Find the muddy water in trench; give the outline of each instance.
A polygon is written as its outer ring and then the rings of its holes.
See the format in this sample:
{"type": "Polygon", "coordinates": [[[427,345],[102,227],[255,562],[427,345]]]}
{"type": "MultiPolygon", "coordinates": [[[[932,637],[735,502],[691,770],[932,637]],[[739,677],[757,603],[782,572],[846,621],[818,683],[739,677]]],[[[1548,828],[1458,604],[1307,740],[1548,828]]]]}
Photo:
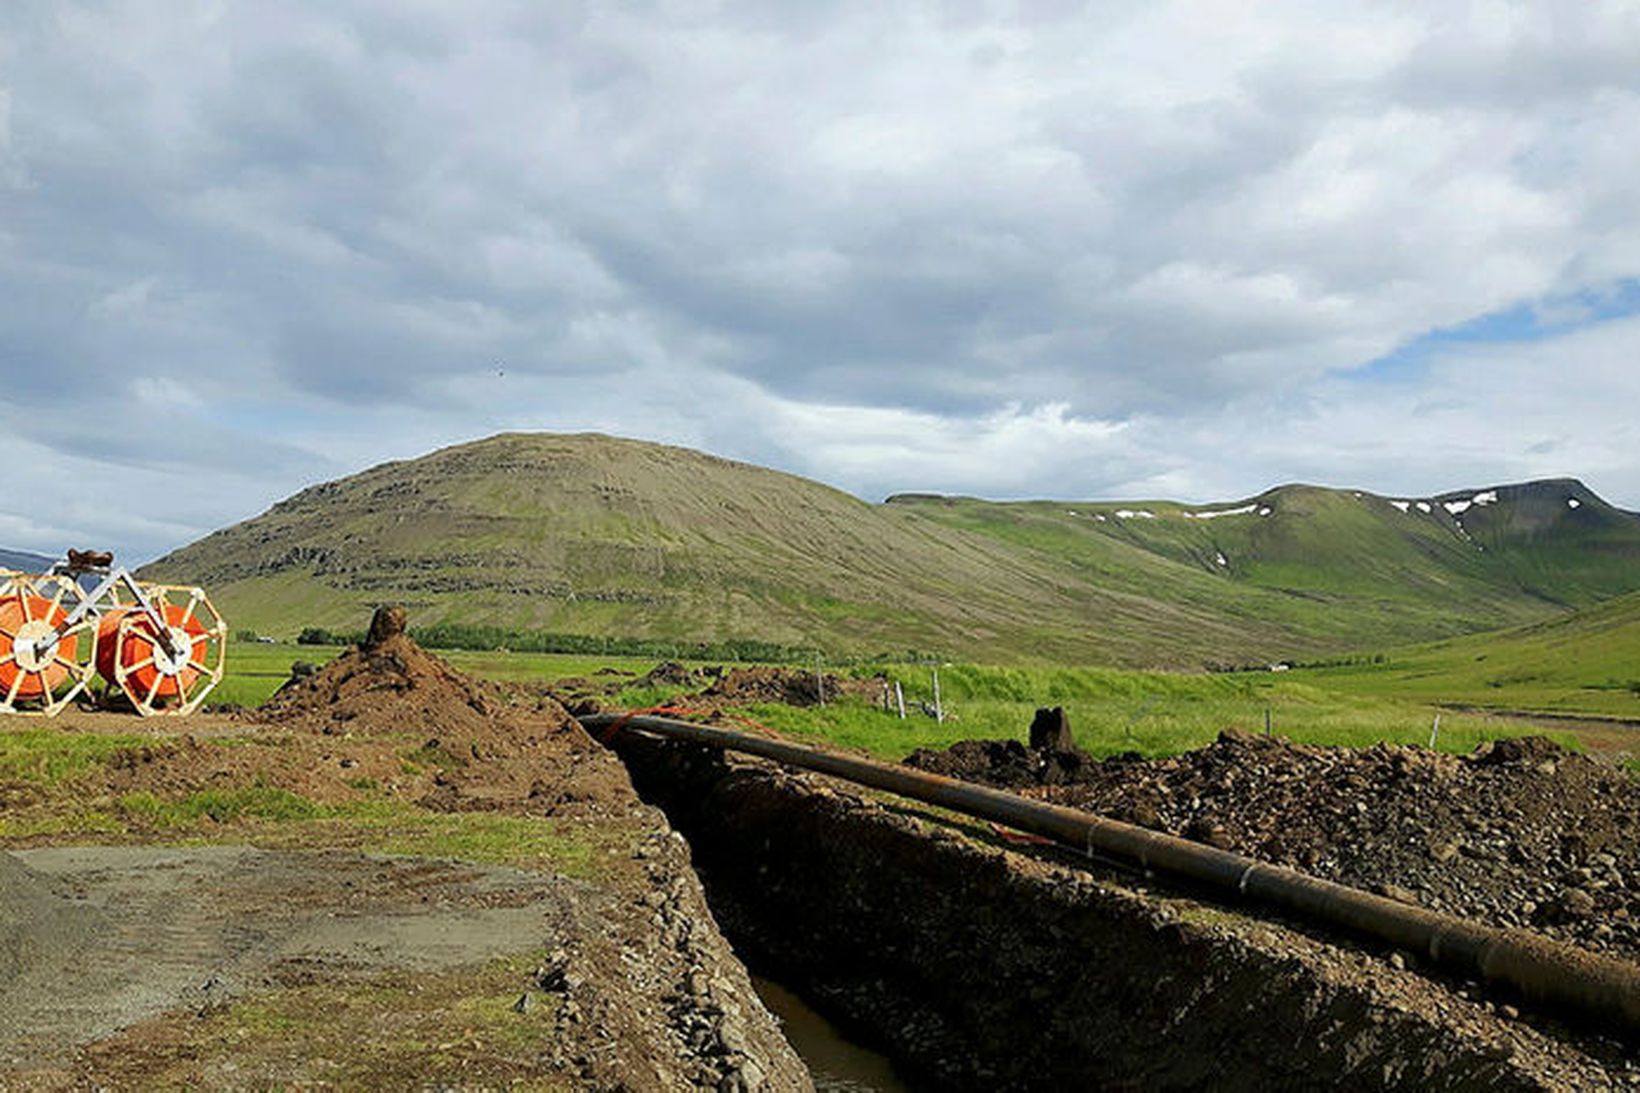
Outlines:
{"type": "Polygon", "coordinates": [[[790,990],[770,980],[753,975],[753,985],[765,1005],[779,1018],[788,1041],[810,1069],[818,1093],[909,1093],[910,1088],[897,1075],[887,1057],[852,1042],[790,990]]]}

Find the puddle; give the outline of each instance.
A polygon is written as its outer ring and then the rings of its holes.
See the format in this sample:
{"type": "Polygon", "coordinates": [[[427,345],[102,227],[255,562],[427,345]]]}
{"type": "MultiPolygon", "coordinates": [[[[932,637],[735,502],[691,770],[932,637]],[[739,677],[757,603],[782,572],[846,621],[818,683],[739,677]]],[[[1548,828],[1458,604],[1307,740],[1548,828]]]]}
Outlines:
{"type": "Polygon", "coordinates": [[[779,1019],[788,1041],[809,1068],[818,1093],[910,1093],[910,1087],[900,1079],[885,1056],[852,1042],[825,1018],[810,1008],[803,1000],[781,985],[754,975],[752,984],[763,1002],[779,1019]]]}

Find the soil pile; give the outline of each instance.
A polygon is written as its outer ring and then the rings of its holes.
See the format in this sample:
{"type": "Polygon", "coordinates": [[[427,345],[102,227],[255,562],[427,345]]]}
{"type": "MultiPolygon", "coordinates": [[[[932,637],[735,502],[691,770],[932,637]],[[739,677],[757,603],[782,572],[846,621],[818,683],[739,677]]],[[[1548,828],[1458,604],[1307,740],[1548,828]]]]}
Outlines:
{"type": "Polygon", "coordinates": [[[604,679],[573,677],[555,681],[542,692],[578,717],[621,707],[619,693],[630,686],[675,691],[670,701],[698,710],[713,711],[756,703],[775,703],[808,708],[844,696],[879,701],[885,696],[883,679],[853,679],[827,673],[818,676],[810,669],[770,666],[736,666],[711,665],[696,669],[668,660],[639,677],[607,670],[599,673],[604,679]]]}
{"type": "Polygon", "coordinates": [[[846,695],[878,697],[881,687],[880,681],[845,679],[834,674],[818,673],[809,670],[767,666],[726,668],[702,693],[703,697],[717,699],[726,704],[779,703],[800,707],[816,706],[823,699],[830,700],[846,695]]]}
{"type": "Polygon", "coordinates": [[[367,779],[439,810],[524,808],[532,812],[555,811],[562,806],[624,797],[622,774],[557,701],[541,695],[521,704],[458,672],[395,628],[375,634],[375,641],[346,652],[316,673],[292,680],[254,716],[260,722],[332,740],[321,759],[356,785],[367,779]]]}
{"type": "Polygon", "coordinates": [[[1626,772],[1604,761],[1569,752],[1543,737],[1500,741],[1461,757],[1414,747],[1383,745],[1362,749],[1313,747],[1227,730],[1213,746],[1156,761],[1125,756],[1084,764],[1066,784],[1051,785],[1041,767],[1020,759],[1024,746],[965,741],[944,755],[919,753],[918,766],[1026,792],[1040,798],[1200,841],[1415,903],[1504,926],[1527,927],[1593,948],[1640,959],[1640,789],[1626,772]]]}
{"type": "Polygon", "coordinates": [[[1087,768],[1097,764],[1093,758],[1080,750],[1066,751],[1028,747],[1019,741],[972,740],[959,742],[946,749],[918,749],[905,760],[906,765],[937,774],[1012,789],[1057,785],[1081,780],[1087,768]]]}

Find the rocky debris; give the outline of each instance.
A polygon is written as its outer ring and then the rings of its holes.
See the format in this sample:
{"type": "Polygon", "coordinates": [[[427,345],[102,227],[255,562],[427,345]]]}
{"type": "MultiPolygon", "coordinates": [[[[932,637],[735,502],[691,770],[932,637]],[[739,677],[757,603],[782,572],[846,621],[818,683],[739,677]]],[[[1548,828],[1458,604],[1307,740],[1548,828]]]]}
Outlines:
{"type": "Polygon", "coordinates": [[[599,911],[599,929],[551,953],[530,977],[525,994],[556,1013],[557,1041],[593,1045],[565,1061],[588,1089],[741,1089],[765,1093],[813,1089],[805,1068],[780,1035],[777,1023],[758,998],[748,976],[713,923],[682,837],[663,828],[646,834],[633,848],[632,863],[644,882],[599,911]],[[650,1079],[632,1084],[633,1076],[648,1072],[650,1079]]]}
{"type": "Polygon", "coordinates": [[[666,661],[659,664],[637,681],[639,685],[653,687],[675,686],[692,687],[701,685],[704,681],[704,676],[675,661],[666,661]]]}
{"type": "Polygon", "coordinates": [[[907,763],[1003,787],[1198,841],[1497,926],[1530,928],[1579,945],[1640,959],[1640,787],[1623,769],[1536,737],[1497,741],[1461,757],[1417,747],[1381,745],[1363,749],[1319,747],[1230,730],[1209,747],[1169,758],[1141,760],[1123,756],[1050,773],[1039,754],[1012,742],[963,742],[943,752],[913,754],[907,763]]]}
{"type": "Polygon", "coordinates": [[[929,772],[1010,789],[1020,789],[1079,781],[1084,770],[1098,764],[1091,756],[1075,747],[1062,711],[1039,710],[1031,729],[1033,741],[1029,746],[1016,740],[980,740],[960,741],[945,749],[918,749],[905,760],[905,764],[929,772]]]}
{"type": "Polygon", "coordinates": [[[1612,1088],[1640,1079],[1640,1070],[1606,1042],[1511,1017],[1473,990],[1468,996],[1353,945],[1341,945],[1235,909],[1149,889],[1130,873],[1066,867],[978,844],[905,808],[824,778],[631,735],[618,740],[638,788],[660,802],[691,841],[718,917],[747,958],[773,968],[833,1021],[872,1031],[923,1086],[953,1090],[1125,1088],[1612,1088]]]}

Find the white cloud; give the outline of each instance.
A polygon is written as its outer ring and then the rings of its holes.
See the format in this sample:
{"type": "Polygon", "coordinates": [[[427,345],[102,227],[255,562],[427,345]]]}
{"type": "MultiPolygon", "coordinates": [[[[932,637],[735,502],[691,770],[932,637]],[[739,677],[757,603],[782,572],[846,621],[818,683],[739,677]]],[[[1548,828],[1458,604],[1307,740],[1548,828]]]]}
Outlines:
{"type": "MultiPolygon", "coordinates": [[[[1522,306],[1574,323],[1596,318],[1589,300],[1640,274],[1640,6],[1632,2],[1461,4],[1280,3],[1213,9],[1186,3],[1033,6],[843,3],[820,5],[280,5],[18,4],[0,44],[0,360],[11,402],[0,422],[44,461],[93,468],[114,514],[87,524],[155,550],[326,474],[502,428],[603,428],[768,460],[868,494],[920,487],[1007,495],[1145,493],[1212,499],[1299,477],[1425,492],[1555,468],[1640,499],[1640,481],[1615,441],[1632,384],[1610,361],[1632,362],[1638,333],[1624,321],[1524,347],[1450,350],[1392,383],[1361,367],[1428,332],[1522,306]],[[232,489],[210,490],[165,532],[119,512],[132,484],[176,492],[176,460],[212,446],[240,452],[232,489]],[[173,441],[174,421],[133,413],[145,397],[182,416],[192,440],[173,441]]],[[[0,504],[31,526],[71,527],[43,485],[0,504]]]]}

